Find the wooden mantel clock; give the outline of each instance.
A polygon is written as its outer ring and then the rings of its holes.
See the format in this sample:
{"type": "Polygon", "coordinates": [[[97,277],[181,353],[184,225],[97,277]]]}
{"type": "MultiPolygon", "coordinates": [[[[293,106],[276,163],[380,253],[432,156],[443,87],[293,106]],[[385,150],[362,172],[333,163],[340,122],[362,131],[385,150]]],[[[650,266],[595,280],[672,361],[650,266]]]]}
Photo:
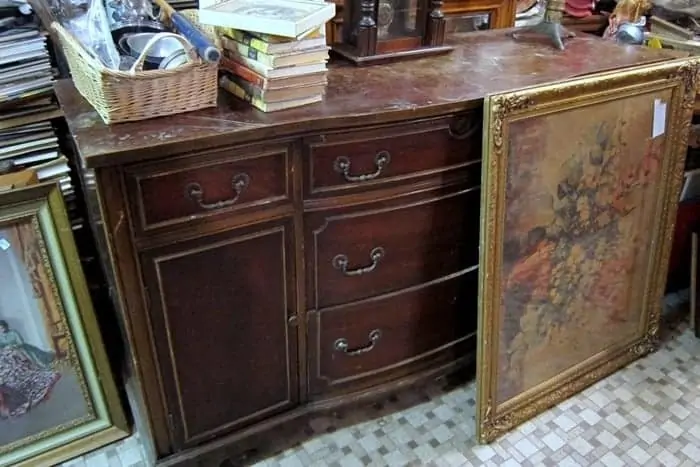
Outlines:
{"type": "Polygon", "coordinates": [[[343,22],[342,43],[333,45],[333,51],[357,65],[364,65],[380,63],[406,58],[447,53],[453,48],[444,45],[445,29],[445,19],[442,9],[443,0],[345,0],[344,5],[345,16],[343,22]]]}

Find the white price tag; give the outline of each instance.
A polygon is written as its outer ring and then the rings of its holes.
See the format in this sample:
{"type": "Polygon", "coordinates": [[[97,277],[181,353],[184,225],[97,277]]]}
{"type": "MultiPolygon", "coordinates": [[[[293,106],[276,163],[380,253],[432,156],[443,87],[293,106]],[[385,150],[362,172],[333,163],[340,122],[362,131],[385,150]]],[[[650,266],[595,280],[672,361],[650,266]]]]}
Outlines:
{"type": "Polygon", "coordinates": [[[5,251],[9,249],[11,245],[9,241],[4,238],[0,237],[0,250],[5,251]]]}
{"type": "Polygon", "coordinates": [[[659,99],[654,99],[653,123],[652,134],[652,138],[655,138],[664,134],[666,125],[667,103],[659,99]]]}

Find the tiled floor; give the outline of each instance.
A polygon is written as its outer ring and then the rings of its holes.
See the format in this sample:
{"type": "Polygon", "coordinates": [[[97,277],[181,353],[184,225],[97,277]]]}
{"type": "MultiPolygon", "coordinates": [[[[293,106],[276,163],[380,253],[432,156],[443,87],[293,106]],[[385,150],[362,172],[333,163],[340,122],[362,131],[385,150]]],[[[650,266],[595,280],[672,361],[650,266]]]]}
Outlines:
{"type": "MultiPolygon", "coordinates": [[[[317,418],[307,428],[307,441],[258,464],[262,466],[299,467],[315,466],[350,467],[367,465],[384,466],[426,465],[443,466],[599,466],[603,467],[642,466],[700,466],[700,342],[684,324],[666,330],[664,344],[658,352],[635,363],[521,427],[490,446],[477,446],[474,439],[474,384],[453,388],[438,383],[394,397],[363,412],[356,411],[342,418],[317,418]]],[[[122,467],[145,465],[139,457],[139,443],[134,437],[119,445],[65,465],[69,466],[122,467]]]]}

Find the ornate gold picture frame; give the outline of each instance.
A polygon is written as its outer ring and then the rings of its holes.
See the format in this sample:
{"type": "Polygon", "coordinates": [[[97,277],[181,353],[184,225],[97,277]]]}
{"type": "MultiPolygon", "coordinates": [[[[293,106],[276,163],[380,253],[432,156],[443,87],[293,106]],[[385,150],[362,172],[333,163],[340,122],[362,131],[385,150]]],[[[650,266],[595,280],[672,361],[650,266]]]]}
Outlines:
{"type": "Polygon", "coordinates": [[[56,184],[43,184],[0,193],[0,466],[35,466],[54,465],[125,437],[129,432],[95,318],[90,297],[60,190],[56,184]]]}
{"type": "Polygon", "coordinates": [[[700,61],[683,59],[587,77],[490,96],[485,100],[479,310],[477,431],[479,442],[488,442],[654,349],[690,124],[700,61]]]}

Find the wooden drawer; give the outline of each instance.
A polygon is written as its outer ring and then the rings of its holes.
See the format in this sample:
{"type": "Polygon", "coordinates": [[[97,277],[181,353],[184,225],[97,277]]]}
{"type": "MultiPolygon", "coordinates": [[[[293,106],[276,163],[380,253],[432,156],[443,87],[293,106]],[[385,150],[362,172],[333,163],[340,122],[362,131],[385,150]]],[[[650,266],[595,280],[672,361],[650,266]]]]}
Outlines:
{"type": "Polygon", "coordinates": [[[311,213],[306,215],[307,307],[317,309],[350,302],[414,286],[452,274],[478,264],[479,216],[480,190],[472,186],[459,191],[443,189],[416,196],[404,196],[399,199],[311,213]]]}
{"type": "Polygon", "coordinates": [[[468,355],[470,351],[468,338],[475,334],[477,326],[477,303],[478,271],[474,270],[446,280],[396,294],[309,314],[310,388],[313,394],[359,389],[428,367],[435,368],[439,365],[468,355]]]}
{"type": "Polygon", "coordinates": [[[479,160],[481,156],[481,112],[474,111],[457,117],[453,116],[415,122],[350,131],[328,133],[305,140],[304,162],[307,166],[306,173],[305,193],[307,197],[320,197],[343,194],[365,189],[369,186],[387,184],[422,177],[428,177],[459,168],[479,160]]]}
{"type": "Polygon", "coordinates": [[[213,152],[191,155],[177,159],[134,166],[126,169],[126,181],[131,200],[137,233],[165,226],[231,211],[290,201],[292,191],[292,182],[289,168],[292,160],[292,145],[276,143],[223,149],[213,152]]]}

